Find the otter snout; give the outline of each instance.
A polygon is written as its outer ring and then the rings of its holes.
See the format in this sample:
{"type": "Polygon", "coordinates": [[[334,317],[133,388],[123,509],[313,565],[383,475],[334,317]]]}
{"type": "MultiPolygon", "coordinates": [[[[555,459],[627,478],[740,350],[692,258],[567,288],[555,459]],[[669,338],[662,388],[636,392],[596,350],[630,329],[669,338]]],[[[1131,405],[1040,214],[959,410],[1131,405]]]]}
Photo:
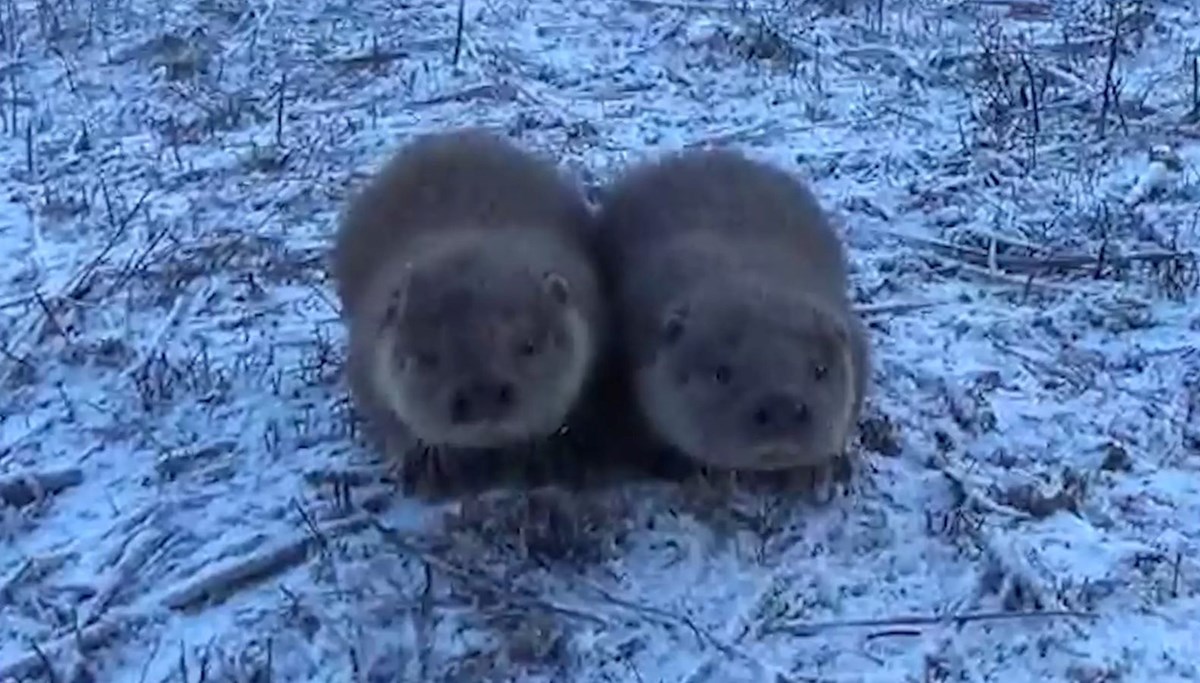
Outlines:
{"type": "Polygon", "coordinates": [[[452,423],[460,426],[478,422],[499,420],[509,416],[516,404],[516,388],[512,382],[504,381],[480,381],[461,386],[451,393],[447,409],[452,423]]]}
{"type": "Polygon", "coordinates": [[[762,438],[779,437],[794,433],[807,427],[811,420],[811,411],[807,402],[798,396],[786,393],[773,393],[762,397],[752,404],[746,418],[751,432],[762,438]]]}

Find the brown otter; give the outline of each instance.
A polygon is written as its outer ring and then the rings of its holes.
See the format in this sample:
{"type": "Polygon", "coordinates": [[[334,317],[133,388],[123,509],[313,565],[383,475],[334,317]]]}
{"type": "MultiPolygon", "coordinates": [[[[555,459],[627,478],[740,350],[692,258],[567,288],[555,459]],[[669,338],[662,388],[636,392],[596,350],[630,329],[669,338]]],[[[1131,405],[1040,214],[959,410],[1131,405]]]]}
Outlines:
{"type": "Polygon", "coordinates": [[[649,427],[665,444],[700,464],[731,470],[779,470],[824,465],[841,452],[857,421],[866,388],[868,353],[865,331],[849,302],[847,267],[843,247],[809,189],[784,171],[730,150],[695,150],[676,153],[631,169],[609,187],[597,218],[598,257],[617,317],[619,344],[632,392],[649,427]]]}
{"type": "Polygon", "coordinates": [[[348,329],[347,372],[352,398],[374,436],[390,454],[405,457],[419,450],[491,450],[537,442],[561,429],[589,381],[604,341],[604,308],[586,234],[591,215],[579,192],[550,163],[493,134],[476,128],[420,136],[401,149],[347,206],[334,245],[332,272],[348,329]]]}

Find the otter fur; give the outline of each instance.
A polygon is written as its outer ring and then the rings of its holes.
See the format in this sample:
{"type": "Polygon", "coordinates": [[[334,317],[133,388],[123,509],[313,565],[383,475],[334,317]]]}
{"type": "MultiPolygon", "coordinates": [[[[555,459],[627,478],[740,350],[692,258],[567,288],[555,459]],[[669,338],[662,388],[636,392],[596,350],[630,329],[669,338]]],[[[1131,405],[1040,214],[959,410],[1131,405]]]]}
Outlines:
{"type": "Polygon", "coordinates": [[[347,205],[334,242],[332,272],[348,331],[347,371],[352,400],[371,432],[391,456],[435,452],[442,466],[447,453],[483,453],[495,461],[496,451],[538,443],[562,429],[588,385],[606,339],[605,307],[586,233],[591,216],[581,194],[552,164],[491,133],[471,128],[421,135],[402,148],[347,205]]]}
{"type": "Polygon", "coordinates": [[[853,311],[848,292],[848,268],[842,244],[809,189],[785,171],[728,149],[682,151],[632,167],[611,183],[599,210],[596,239],[599,264],[616,315],[621,361],[635,402],[649,429],[661,442],[705,468],[752,472],[822,467],[843,453],[862,407],[869,368],[865,329],[853,311]]]}

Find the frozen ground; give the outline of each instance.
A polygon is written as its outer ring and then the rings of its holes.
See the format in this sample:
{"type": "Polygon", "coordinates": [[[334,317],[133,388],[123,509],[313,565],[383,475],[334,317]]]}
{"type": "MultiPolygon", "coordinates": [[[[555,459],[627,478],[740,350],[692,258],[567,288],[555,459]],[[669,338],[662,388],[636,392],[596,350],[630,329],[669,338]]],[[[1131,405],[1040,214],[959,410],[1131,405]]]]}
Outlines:
{"type": "Polygon", "coordinates": [[[1175,681],[1200,679],[1200,310],[1196,303],[1200,156],[1196,74],[1200,16],[1191,1],[819,0],[772,5],[671,0],[467,0],[462,45],[456,45],[456,1],[0,0],[0,229],[5,257],[0,261],[0,682],[331,681],[1175,681]],[[344,196],[410,132],[469,123],[493,126],[557,157],[595,187],[628,160],[677,146],[727,141],[807,176],[843,226],[853,256],[855,291],[870,320],[876,363],[858,470],[848,489],[825,503],[744,494],[714,506],[699,489],[646,483],[582,497],[509,494],[436,509],[398,496],[349,428],[340,364],[342,338],[322,260],[344,196]]]}

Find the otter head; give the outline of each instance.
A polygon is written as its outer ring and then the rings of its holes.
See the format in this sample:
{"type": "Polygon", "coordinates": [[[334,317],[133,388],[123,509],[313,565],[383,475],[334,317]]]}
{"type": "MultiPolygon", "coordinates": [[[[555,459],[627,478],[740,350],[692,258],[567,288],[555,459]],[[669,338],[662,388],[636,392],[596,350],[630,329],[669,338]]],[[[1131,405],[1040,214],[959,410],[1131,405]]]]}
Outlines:
{"type": "Polygon", "coordinates": [[[591,339],[582,313],[575,305],[569,280],[557,270],[530,265],[495,250],[473,251],[412,263],[402,283],[392,289],[380,325],[376,383],[392,409],[421,441],[461,447],[494,447],[548,435],[561,426],[584,382],[592,352],[591,339]]]}
{"type": "Polygon", "coordinates": [[[769,470],[821,464],[842,451],[850,426],[855,382],[849,332],[843,321],[805,299],[754,291],[741,292],[727,286],[684,294],[668,306],[653,325],[636,373],[639,399],[651,423],[665,440],[699,462],[726,468],[769,470]]]}

